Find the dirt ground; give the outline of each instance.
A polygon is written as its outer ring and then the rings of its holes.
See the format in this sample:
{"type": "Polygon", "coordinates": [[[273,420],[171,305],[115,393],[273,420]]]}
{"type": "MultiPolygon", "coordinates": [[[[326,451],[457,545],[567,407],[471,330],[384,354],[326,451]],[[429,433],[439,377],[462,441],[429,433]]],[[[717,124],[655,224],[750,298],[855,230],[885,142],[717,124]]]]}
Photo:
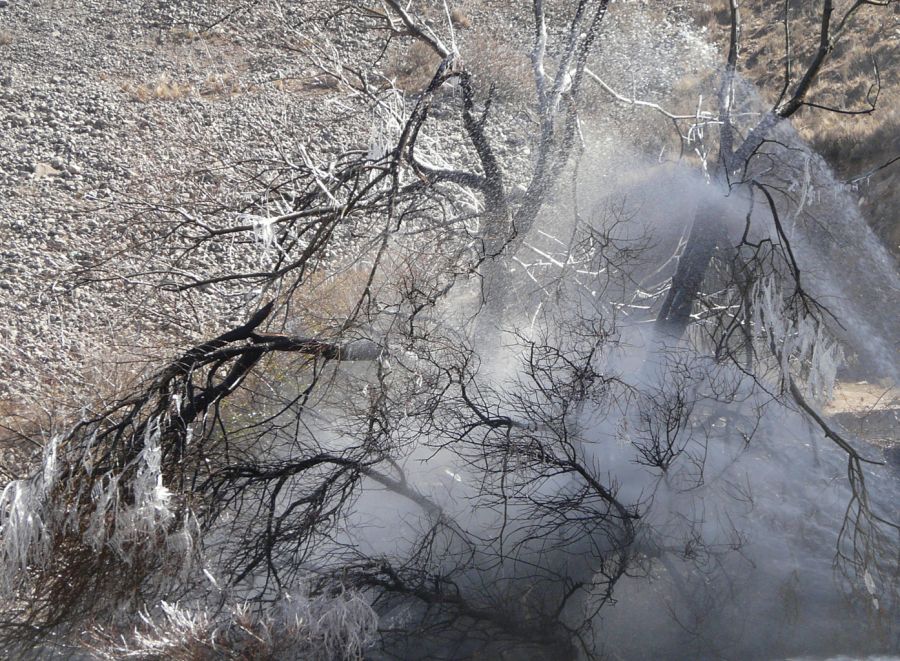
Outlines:
{"type": "Polygon", "coordinates": [[[900,447],[900,387],[885,383],[870,383],[866,381],[842,382],[837,384],[833,398],[825,408],[824,412],[832,417],[848,431],[875,445],[896,448],[900,447]]]}

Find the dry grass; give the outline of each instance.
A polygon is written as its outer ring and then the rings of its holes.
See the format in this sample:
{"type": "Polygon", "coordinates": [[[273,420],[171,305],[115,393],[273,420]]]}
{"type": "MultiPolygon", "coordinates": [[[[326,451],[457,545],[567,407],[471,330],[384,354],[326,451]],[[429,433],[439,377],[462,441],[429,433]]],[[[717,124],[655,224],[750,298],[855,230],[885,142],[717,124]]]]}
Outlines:
{"type": "MultiPolygon", "coordinates": [[[[856,15],[848,30],[841,38],[809,97],[810,102],[845,109],[861,109],[867,106],[866,97],[874,81],[873,58],[878,62],[882,86],[879,108],[873,115],[857,121],[853,117],[805,108],[794,120],[800,129],[810,136],[825,135],[823,142],[830,142],[842,131],[848,131],[848,140],[866,143],[865,148],[869,157],[878,160],[883,137],[896,127],[895,108],[900,97],[900,52],[896,36],[890,28],[894,19],[889,9],[865,8],[856,15]]],[[[757,1],[752,6],[743,8],[748,24],[745,30],[745,65],[747,73],[768,100],[773,101],[783,83],[785,56],[781,4],[757,1]]],[[[818,30],[818,13],[815,6],[800,5],[791,13],[796,79],[802,72],[817,46],[818,30]]],[[[832,154],[840,160],[846,152],[832,154]]],[[[860,154],[849,156],[856,160],[860,154]]]]}
{"type": "Polygon", "coordinates": [[[182,99],[193,91],[193,85],[172,80],[167,73],[162,73],[153,81],[136,85],[127,83],[122,86],[123,91],[131,95],[134,100],[144,103],[156,100],[172,101],[182,99]]]}
{"type": "Polygon", "coordinates": [[[714,0],[712,1],[706,1],[695,4],[691,11],[691,15],[695,23],[700,27],[705,27],[713,34],[722,27],[728,25],[730,21],[730,10],[727,0],[714,0]]]}
{"type": "Polygon", "coordinates": [[[796,124],[802,136],[822,155],[835,166],[841,175],[850,176],[864,170],[876,155],[882,153],[886,161],[888,156],[896,156],[900,151],[900,109],[892,107],[875,110],[874,114],[850,116],[824,112],[819,116],[815,116],[811,113],[799,119],[796,124]]]}
{"type": "Polygon", "coordinates": [[[207,98],[229,98],[237,94],[253,89],[255,86],[242,84],[238,76],[231,73],[208,73],[201,81],[193,83],[177,81],[171,78],[168,73],[162,73],[155,79],[145,83],[136,84],[129,82],[124,83],[119,87],[134,100],[143,103],[155,101],[178,101],[194,93],[207,98]]]}
{"type": "MultiPolygon", "coordinates": [[[[809,98],[813,102],[836,107],[857,109],[865,106],[866,96],[874,80],[872,57],[878,60],[882,82],[882,97],[873,119],[857,122],[843,115],[805,109],[792,120],[809,136],[824,132],[829,142],[842,127],[846,127],[853,139],[867,142],[876,152],[884,133],[879,124],[896,125],[890,112],[900,98],[900,50],[895,26],[896,18],[890,9],[873,7],[860,10],[838,43],[809,98]]],[[[782,87],[785,67],[785,43],[782,3],[763,0],[752,0],[741,4],[743,27],[741,69],[745,76],[754,82],[767,102],[774,102],[782,87]]],[[[795,84],[818,46],[819,3],[791,2],[791,25],[795,84]]],[[[691,15],[697,24],[708,27],[710,38],[717,41],[724,54],[727,44],[729,13],[726,0],[691,3],[691,15]]]]}
{"type": "Polygon", "coordinates": [[[209,73],[199,87],[199,92],[202,96],[211,97],[230,97],[242,91],[243,87],[237,77],[228,73],[209,73]]]}
{"type": "Polygon", "coordinates": [[[188,27],[176,26],[168,30],[168,37],[171,42],[178,44],[184,44],[193,42],[198,40],[202,37],[198,32],[188,27]]]}
{"type": "Polygon", "coordinates": [[[4,30],[0,30],[0,46],[4,46],[11,45],[14,41],[12,33],[8,31],[4,30]]]}

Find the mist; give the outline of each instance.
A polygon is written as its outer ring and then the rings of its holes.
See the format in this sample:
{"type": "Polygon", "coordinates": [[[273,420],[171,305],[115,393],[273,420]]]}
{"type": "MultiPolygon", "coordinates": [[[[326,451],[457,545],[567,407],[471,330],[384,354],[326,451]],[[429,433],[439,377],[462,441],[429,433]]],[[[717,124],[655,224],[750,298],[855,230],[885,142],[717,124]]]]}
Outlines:
{"type": "MultiPolygon", "coordinates": [[[[895,304],[898,279],[895,266],[831,171],[787,126],[779,130],[781,168],[758,175],[776,180],[799,168],[804,178],[778,211],[787,228],[804,287],[829,310],[827,330],[759,321],[768,331],[743,367],[714,359],[703,331],[678,339],[663,334],[653,325],[654,286],[672,271],[659,257],[673,252],[700,206],[713,206],[736,244],[747,229],[751,241],[779,241],[771,210],[741,193],[729,194],[693,168],[647,160],[585,126],[587,145],[575,203],[565,196],[545,212],[520,249],[507,286],[515,291],[503,328],[480,329],[473,341],[473,382],[498,414],[516,418],[534,403],[534,346],[553,346],[577,356],[580,333],[587,326],[604,328],[606,341],[588,362],[604,385],[576,405],[563,425],[573,457],[616,487],[617,500],[641,513],[628,548],[629,570],[617,580],[612,597],[590,589],[565,607],[573,622],[603,602],[594,623],[594,652],[616,658],[825,658],[883,654],[897,649],[897,532],[878,522],[896,520],[900,483],[896,469],[884,464],[881,448],[854,437],[853,442],[866,460],[858,479],[866,481],[865,512],[860,512],[857,478],[848,479],[848,456],[795,404],[778,397],[787,387],[777,359],[766,349],[773,335],[786,346],[804,347],[806,394],[820,407],[830,398],[837,376],[897,379],[895,304]],[[577,262],[575,218],[583,218],[614,247],[598,262],[577,262]],[[664,470],[648,465],[644,444],[663,427],[676,458],[664,470]],[[668,431],[660,418],[679,400],[679,418],[668,431]],[[521,284],[517,269],[532,279],[521,284]]],[[[434,560],[436,567],[459,572],[459,589],[482,590],[493,584],[498,604],[569,581],[591,584],[596,558],[616,547],[614,530],[554,522],[552,512],[542,512],[548,530],[535,540],[535,509],[499,502],[484,485],[486,466],[468,464],[465,451],[444,452],[442,438],[417,431],[402,465],[408,480],[471,538],[490,538],[500,530],[517,552],[489,572],[467,568],[450,540],[434,560]]],[[[367,523],[355,541],[388,556],[410,550],[429,522],[402,498],[372,488],[359,501],[353,521],[367,523]]],[[[509,489],[531,489],[529,498],[564,502],[575,482],[561,476],[534,483],[512,472],[509,489]]],[[[471,331],[464,312],[470,293],[431,313],[443,333],[461,342],[471,331]]],[[[401,646],[403,658],[467,658],[469,648],[461,641],[452,649],[414,639],[401,646]]]]}

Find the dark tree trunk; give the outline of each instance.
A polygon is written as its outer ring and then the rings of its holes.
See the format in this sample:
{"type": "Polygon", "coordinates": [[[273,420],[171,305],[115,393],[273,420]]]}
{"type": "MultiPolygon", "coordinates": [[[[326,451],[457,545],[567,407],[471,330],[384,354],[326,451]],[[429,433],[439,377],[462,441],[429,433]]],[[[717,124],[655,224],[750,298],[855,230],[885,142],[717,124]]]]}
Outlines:
{"type": "Polygon", "coordinates": [[[696,213],[684,251],[680,257],[672,279],[672,283],[656,320],[656,327],[665,334],[676,338],[682,336],[690,322],[690,317],[694,304],[697,299],[712,256],[724,235],[722,228],[723,219],[715,206],[705,203],[696,213]]]}

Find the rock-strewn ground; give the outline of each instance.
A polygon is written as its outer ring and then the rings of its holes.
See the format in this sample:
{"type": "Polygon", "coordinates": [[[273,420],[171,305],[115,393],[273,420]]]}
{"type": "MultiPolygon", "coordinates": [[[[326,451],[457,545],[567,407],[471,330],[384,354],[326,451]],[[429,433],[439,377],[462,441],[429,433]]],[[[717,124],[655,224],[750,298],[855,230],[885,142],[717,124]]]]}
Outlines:
{"type": "MultiPolygon", "coordinates": [[[[353,121],[339,123],[306,59],[286,50],[293,29],[329,3],[303,3],[305,12],[279,20],[266,7],[259,17],[242,12],[245,3],[55,1],[11,2],[0,10],[0,234],[3,238],[0,266],[0,306],[5,316],[0,328],[0,396],[27,397],[38,382],[104,365],[130,347],[152,348],[166,334],[177,342],[221,326],[213,310],[224,312],[228,302],[211,297],[162,295],[137,277],[123,283],[121,272],[151,273],[172,264],[147,241],[167,228],[147,212],[154,206],[225,204],[254,191],[236,162],[272,153],[279,143],[329,144],[336,140],[334,133],[353,121]],[[201,25],[220,24],[201,33],[201,25]],[[184,305],[197,306],[185,315],[184,305]]],[[[216,264],[232,255],[224,251],[207,256],[216,264]]],[[[143,281],[157,284],[160,278],[148,276],[143,281]]]]}

